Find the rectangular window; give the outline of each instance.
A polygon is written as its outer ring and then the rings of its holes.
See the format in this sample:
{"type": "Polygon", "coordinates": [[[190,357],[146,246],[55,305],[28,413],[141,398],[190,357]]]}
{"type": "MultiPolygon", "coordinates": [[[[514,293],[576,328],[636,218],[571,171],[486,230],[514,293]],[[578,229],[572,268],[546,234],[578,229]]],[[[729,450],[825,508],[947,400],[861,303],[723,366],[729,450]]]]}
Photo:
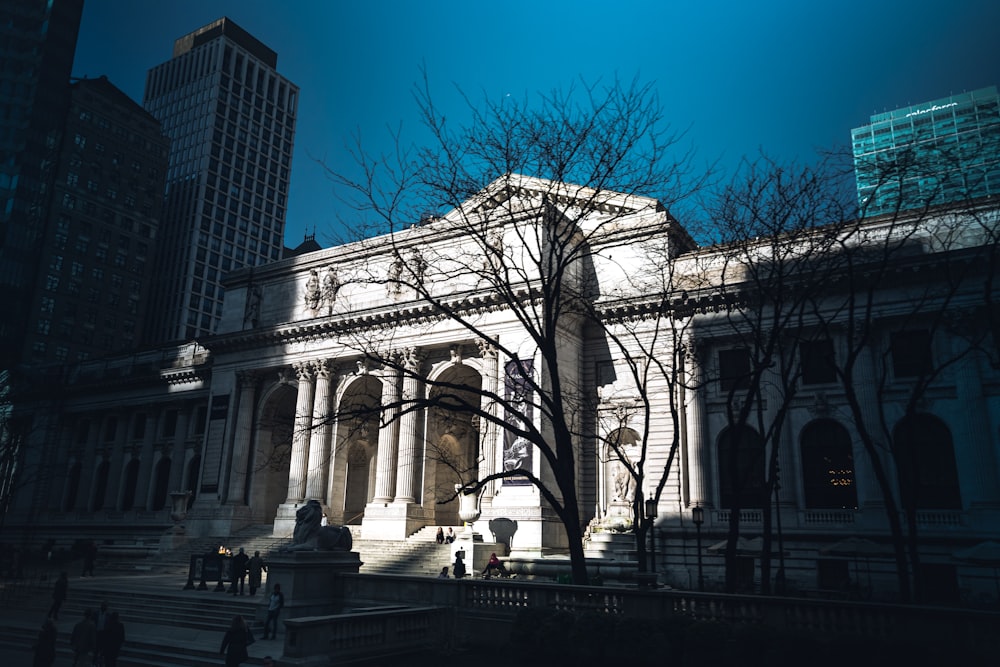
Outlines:
{"type": "Polygon", "coordinates": [[[894,378],[918,377],[930,372],[932,365],[931,342],[931,333],[927,330],[896,331],[891,336],[890,343],[894,378]]]}
{"type": "Polygon", "coordinates": [[[833,342],[829,340],[803,341],[800,345],[800,352],[802,379],[803,385],[831,383],[836,381],[835,360],[833,342]]]}
{"type": "Polygon", "coordinates": [[[751,367],[750,360],[750,351],[746,348],[737,348],[719,351],[719,374],[720,388],[725,391],[746,389],[749,385],[749,379],[751,367]]]}

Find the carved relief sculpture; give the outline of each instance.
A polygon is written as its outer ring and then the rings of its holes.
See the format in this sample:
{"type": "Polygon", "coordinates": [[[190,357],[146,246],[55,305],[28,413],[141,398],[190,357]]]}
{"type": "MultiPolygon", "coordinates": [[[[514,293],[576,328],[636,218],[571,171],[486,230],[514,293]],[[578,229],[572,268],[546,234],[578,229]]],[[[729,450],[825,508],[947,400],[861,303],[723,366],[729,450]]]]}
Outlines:
{"type": "Polygon", "coordinates": [[[306,307],[310,310],[314,311],[318,309],[321,299],[320,282],[316,269],[310,269],[310,275],[305,286],[304,299],[306,307]]]}

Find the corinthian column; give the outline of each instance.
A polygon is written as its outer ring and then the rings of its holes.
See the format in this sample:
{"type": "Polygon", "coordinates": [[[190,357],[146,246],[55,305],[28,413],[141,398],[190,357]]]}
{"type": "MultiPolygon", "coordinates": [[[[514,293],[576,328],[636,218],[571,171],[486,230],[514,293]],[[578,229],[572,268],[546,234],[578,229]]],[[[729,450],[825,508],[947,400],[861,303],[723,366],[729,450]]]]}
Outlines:
{"type": "Polygon", "coordinates": [[[331,430],[330,413],[330,398],[332,382],[335,374],[329,360],[322,360],[316,364],[316,384],[313,411],[312,428],[310,436],[306,490],[306,498],[325,502],[326,476],[329,465],[329,450],[331,430]]]}
{"type": "MultiPolygon", "coordinates": [[[[479,340],[478,344],[483,361],[482,393],[481,406],[482,410],[494,418],[498,418],[498,405],[495,399],[499,390],[498,352],[495,346],[484,340],[479,340]]],[[[497,445],[498,429],[495,422],[483,418],[481,432],[481,456],[479,472],[479,479],[482,479],[502,468],[497,459],[497,445]]],[[[492,499],[495,493],[495,480],[488,483],[483,490],[482,499],[492,499]]]]}
{"type": "Polygon", "coordinates": [[[314,367],[310,361],[293,365],[298,379],[298,388],[293,433],[287,497],[286,503],[298,503],[304,499],[307,471],[314,388],[314,367]]]}
{"type": "Polygon", "coordinates": [[[246,492],[248,462],[252,437],[252,430],[256,383],[256,375],[252,372],[238,372],[237,377],[240,388],[239,403],[232,448],[232,455],[228,491],[226,500],[227,504],[243,504],[246,492]]]}
{"type": "Polygon", "coordinates": [[[399,429],[400,395],[399,381],[400,375],[398,369],[388,367],[381,372],[382,386],[381,404],[382,408],[378,442],[374,503],[387,503],[393,500],[395,489],[396,458],[398,445],[399,429]]]}
{"type": "Polygon", "coordinates": [[[419,449],[420,426],[422,413],[414,408],[413,402],[421,397],[423,390],[423,380],[419,373],[423,357],[416,347],[404,350],[403,361],[405,371],[402,382],[402,394],[403,410],[399,420],[400,437],[399,458],[397,468],[397,484],[395,500],[399,502],[416,502],[415,490],[416,486],[417,460],[419,449]]]}
{"type": "Polygon", "coordinates": [[[685,344],[685,362],[686,388],[685,415],[687,438],[688,460],[689,500],[691,505],[712,506],[706,482],[709,457],[707,450],[705,433],[706,429],[704,389],[704,378],[697,343],[689,337],[685,344]]]}

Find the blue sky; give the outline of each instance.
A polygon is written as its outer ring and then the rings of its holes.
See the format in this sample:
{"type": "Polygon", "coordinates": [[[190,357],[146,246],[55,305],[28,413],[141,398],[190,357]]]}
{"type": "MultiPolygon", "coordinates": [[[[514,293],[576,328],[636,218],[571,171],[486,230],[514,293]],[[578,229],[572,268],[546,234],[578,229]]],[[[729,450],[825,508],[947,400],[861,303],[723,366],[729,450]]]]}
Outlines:
{"type": "Polygon", "coordinates": [[[1000,83],[1000,1],[953,0],[949,4],[924,0],[760,1],[756,2],[574,1],[441,2],[294,0],[86,0],[73,75],[95,77],[103,74],[140,103],[147,70],[171,57],[173,40],[222,16],[228,16],[278,53],[278,70],[301,88],[285,243],[294,246],[313,230],[324,247],[336,237],[338,220],[348,215],[334,196],[318,159],[341,171],[352,167],[345,148],[356,132],[373,152],[388,148],[387,127],[399,128],[405,143],[424,143],[411,91],[425,63],[437,104],[460,121],[464,111],[456,86],[473,96],[532,95],[586,80],[636,77],[654,83],[673,128],[685,131],[701,162],[715,161],[731,172],[743,156],[764,151],[780,160],[812,161],[817,150],[847,147],[851,128],[867,123],[869,114],[1000,83]]]}

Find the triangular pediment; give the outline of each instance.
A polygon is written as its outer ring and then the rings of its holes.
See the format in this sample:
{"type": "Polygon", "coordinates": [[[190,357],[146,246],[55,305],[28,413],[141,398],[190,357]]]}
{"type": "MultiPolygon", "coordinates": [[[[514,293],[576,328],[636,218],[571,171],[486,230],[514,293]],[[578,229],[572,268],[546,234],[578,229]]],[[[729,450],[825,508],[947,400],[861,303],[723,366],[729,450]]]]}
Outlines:
{"type": "Polygon", "coordinates": [[[472,218],[489,217],[491,213],[502,212],[506,217],[539,210],[544,201],[565,208],[576,208],[587,213],[607,213],[615,215],[626,215],[632,213],[663,211],[662,205],[655,199],[549,180],[517,174],[508,174],[498,178],[477,194],[442,217],[446,220],[455,222],[472,218]]]}

